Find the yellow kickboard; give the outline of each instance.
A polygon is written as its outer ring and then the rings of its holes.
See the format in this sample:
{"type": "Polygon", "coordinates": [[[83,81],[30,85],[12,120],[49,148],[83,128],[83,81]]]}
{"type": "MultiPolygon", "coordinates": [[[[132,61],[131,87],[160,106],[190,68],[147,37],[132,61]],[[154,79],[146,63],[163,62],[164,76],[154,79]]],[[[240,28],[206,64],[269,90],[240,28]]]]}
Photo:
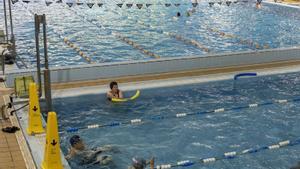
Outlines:
{"type": "Polygon", "coordinates": [[[135,94],[136,95],[131,96],[133,97],[127,98],[112,98],[112,102],[124,102],[134,100],[140,96],[140,90],[137,90],[135,94]]]}

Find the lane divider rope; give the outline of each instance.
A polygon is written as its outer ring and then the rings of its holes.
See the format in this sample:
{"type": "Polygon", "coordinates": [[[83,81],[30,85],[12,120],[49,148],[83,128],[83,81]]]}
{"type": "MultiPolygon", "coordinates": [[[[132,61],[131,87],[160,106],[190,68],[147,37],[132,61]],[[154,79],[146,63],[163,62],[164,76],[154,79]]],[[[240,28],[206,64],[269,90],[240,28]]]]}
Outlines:
{"type": "Polygon", "coordinates": [[[141,21],[136,20],[137,24],[138,22],[139,24],[149,28],[152,28],[155,32],[163,34],[175,39],[189,45],[191,45],[200,49],[208,53],[209,51],[210,53],[210,49],[204,45],[197,41],[193,39],[190,39],[174,33],[165,31],[163,30],[159,30],[150,25],[145,23],[141,21]]]}
{"type": "Polygon", "coordinates": [[[214,28],[206,28],[208,31],[213,32],[218,34],[219,36],[228,38],[237,39],[239,43],[243,45],[247,45],[251,47],[251,48],[258,49],[268,49],[270,48],[268,44],[263,44],[265,45],[259,44],[259,43],[252,40],[242,38],[236,35],[227,33],[224,32],[214,28]]]}
{"type": "Polygon", "coordinates": [[[203,115],[213,113],[222,113],[226,111],[236,111],[246,109],[254,108],[268,105],[277,104],[282,104],[294,102],[298,102],[300,101],[300,97],[296,97],[292,99],[277,100],[260,103],[254,103],[241,106],[238,106],[230,108],[222,108],[192,113],[178,113],[174,115],[170,116],[163,116],[159,115],[157,116],[153,116],[150,118],[144,118],[134,119],[127,121],[120,122],[116,121],[110,122],[106,124],[96,124],[90,125],[83,127],[71,127],[65,130],[61,131],[61,133],[65,133],[76,132],[80,130],[95,128],[116,127],[116,126],[127,125],[133,125],[142,124],[150,122],[154,122],[160,120],[164,120],[178,118],[184,118],[189,116],[198,115],[203,115]]]}
{"type": "MultiPolygon", "coordinates": [[[[121,33],[114,31],[112,31],[112,35],[113,35],[118,39],[127,44],[140,51],[144,54],[151,57],[151,58],[158,59],[162,57],[158,55],[143,48],[142,46],[126,37],[122,35],[121,34],[121,33]]],[[[71,11],[79,17],[80,17],[84,20],[97,27],[101,29],[106,29],[106,28],[95,21],[89,19],[84,16],[82,16],[75,11],[70,9],[69,10],[71,11]]]]}
{"type": "MultiPolygon", "coordinates": [[[[92,64],[96,63],[91,60],[91,57],[88,56],[82,51],[80,49],[76,44],[70,41],[67,37],[63,36],[63,34],[56,30],[52,28],[54,34],[55,33],[59,38],[63,39],[63,42],[78,53],[79,55],[89,63],[92,64]]],[[[34,16],[34,12],[32,11],[28,8],[26,8],[22,3],[22,5],[28,12],[34,16]]]]}
{"type": "Polygon", "coordinates": [[[267,146],[261,146],[257,148],[251,148],[245,149],[239,152],[235,151],[230,152],[226,152],[223,154],[217,157],[201,158],[199,160],[195,161],[186,160],[182,161],[174,162],[173,163],[157,165],[155,168],[156,169],[168,169],[178,167],[188,167],[197,164],[203,164],[212,163],[221,160],[233,159],[239,156],[245,155],[248,154],[252,154],[257,153],[262,151],[279,149],[284,147],[291,146],[295,146],[300,144],[300,138],[293,140],[286,140],[267,146]]]}

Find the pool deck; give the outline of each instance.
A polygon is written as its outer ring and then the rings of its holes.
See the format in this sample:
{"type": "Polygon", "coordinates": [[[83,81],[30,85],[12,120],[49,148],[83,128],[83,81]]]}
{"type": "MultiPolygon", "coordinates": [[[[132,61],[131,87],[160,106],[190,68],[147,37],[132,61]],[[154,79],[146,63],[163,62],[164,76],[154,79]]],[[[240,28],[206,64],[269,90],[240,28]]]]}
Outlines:
{"type": "MultiPolygon", "coordinates": [[[[25,161],[24,161],[22,153],[18,143],[16,134],[12,133],[5,133],[1,130],[0,133],[0,169],[26,169],[25,161]]],[[[12,125],[11,121],[9,119],[5,120],[1,119],[3,120],[0,120],[0,125],[1,129],[12,125]]],[[[4,106],[4,97],[0,97],[0,104],[4,106]]],[[[19,132],[21,131],[16,131],[19,132]]]]}
{"type": "MultiPolygon", "coordinates": [[[[17,141],[15,134],[10,134],[0,131],[0,168],[3,169],[26,169],[25,161],[24,160],[17,141]]],[[[11,125],[10,121],[1,121],[0,123],[0,127],[2,128],[4,127],[11,126],[11,125]]]]}

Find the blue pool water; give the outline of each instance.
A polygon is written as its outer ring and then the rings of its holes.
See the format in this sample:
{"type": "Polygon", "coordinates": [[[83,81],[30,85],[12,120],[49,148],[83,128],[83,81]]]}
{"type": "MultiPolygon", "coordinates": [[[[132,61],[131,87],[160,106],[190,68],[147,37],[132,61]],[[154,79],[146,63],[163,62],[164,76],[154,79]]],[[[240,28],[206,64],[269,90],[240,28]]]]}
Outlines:
{"type": "MultiPolygon", "coordinates": [[[[186,16],[186,11],[192,9],[192,4],[188,1],[172,1],[172,3],[183,3],[178,7],[173,6],[168,8],[163,5],[154,5],[147,8],[137,9],[136,6],[129,9],[125,6],[120,9],[116,4],[122,2],[104,0],[102,9],[95,5],[91,10],[86,5],[69,8],[65,3],[59,4],[55,3],[47,7],[44,2],[32,2],[28,4],[20,2],[13,5],[13,13],[18,52],[19,57],[22,58],[28,67],[35,67],[35,62],[34,25],[33,20],[33,16],[30,12],[42,14],[46,14],[48,27],[49,59],[51,66],[57,66],[87,64],[87,61],[80,56],[75,50],[66,45],[58,34],[69,39],[96,63],[138,60],[149,60],[153,58],[141,52],[117,38],[114,33],[118,33],[130,39],[143,48],[164,58],[168,57],[189,56],[204,56],[205,54],[241,51],[247,51],[256,50],[256,44],[259,44],[258,51],[265,47],[272,48],[281,48],[286,47],[299,46],[300,38],[300,21],[298,13],[290,10],[286,7],[281,7],[279,13],[277,8],[272,5],[264,4],[261,10],[256,9],[253,2],[245,3],[241,2],[237,3],[233,3],[228,7],[224,1],[222,5],[215,4],[213,7],[209,7],[208,1],[203,1],[195,8],[196,12],[189,17],[186,16]],[[172,33],[199,42],[205,48],[210,49],[209,53],[204,50],[169,36],[168,33],[172,33]],[[181,12],[183,16],[177,19],[173,19],[177,12],[181,12]],[[221,35],[220,32],[224,32],[227,35],[235,35],[231,37],[221,35]],[[249,42],[251,43],[242,43],[242,41],[249,42]]],[[[138,1],[138,3],[152,3],[147,1],[138,1]]],[[[166,1],[154,1],[157,3],[166,3],[166,1]]],[[[0,19],[4,19],[2,13],[0,19]]],[[[19,62],[19,67],[23,67],[19,62]]]]}
{"type": "MultiPolygon", "coordinates": [[[[132,125],[82,130],[76,133],[80,135],[90,147],[111,144],[119,148],[120,153],[114,154],[115,166],[110,168],[125,169],[133,156],[139,156],[147,158],[154,156],[157,164],[164,164],[184,160],[191,160],[196,161],[202,158],[220,156],[226,152],[236,151],[274,144],[280,141],[298,139],[300,135],[299,115],[300,107],[300,101],[290,103],[266,105],[248,109],[191,116],[184,118],[176,118],[154,121],[139,125],[132,125]]],[[[168,87],[142,90],[139,98],[133,102],[122,103],[118,104],[108,102],[103,94],[83,95],[78,97],[58,98],[54,100],[54,107],[59,116],[59,130],[65,130],[70,127],[81,127],[94,124],[105,124],[116,121],[120,122],[138,118],[149,119],[154,116],[174,116],[178,113],[192,113],[221,108],[228,108],[255,103],[262,103],[282,99],[290,99],[300,96],[300,73],[278,75],[241,79],[236,81],[230,80],[174,87],[168,87]]],[[[296,164],[300,159],[300,146],[289,146],[276,150],[268,150],[253,154],[249,154],[230,160],[223,160],[208,164],[195,165],[188,168],[195,169],[203,168],[212,169],[246,169],[250,168],[261,169],[286,169],[296,164]]],[[[72,134],[64,132],[61,136],[61,144],[62,150],[66,154],[69,147],[68,141],[72,134]]],[[[71,162],[72,169],[83,168],[71,162]]],[[[125,90],[125,95],[129,96],[135,92],[125,90]]]]}

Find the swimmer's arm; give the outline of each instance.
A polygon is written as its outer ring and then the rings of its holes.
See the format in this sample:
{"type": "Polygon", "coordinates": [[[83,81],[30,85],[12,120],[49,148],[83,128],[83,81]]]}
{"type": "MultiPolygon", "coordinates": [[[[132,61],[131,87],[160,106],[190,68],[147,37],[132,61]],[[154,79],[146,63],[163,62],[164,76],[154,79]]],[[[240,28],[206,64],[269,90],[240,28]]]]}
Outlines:
{"type": "Polygon", "coordinates": [[[64,157],[68,160],[69,160],[76,155],[76,153],[72,148],[69,150],[69,154],[66,156],[64,157]]]}
{"type": "Polygon", "coordinates": [[[121,90],[119,90],[119,98],[123,98],[123,94],[121,90]]]}
{"type": "Polygon", "coordinates": [[[111,92],[107,92],[107,98],[111,98],[109,99],[113,98],[113,96],[111,92]]]}
{"type": "Polygon", "coordinates": [[[94,148],[94,151],[101,153],[102,152],[107,152],[112,150],[112,146],[108,145],[106,145],[102,147],[98,147],[94,148]]]}
{"type": "Polygon", "coordinates": [[[154,163],[154,157],[151,157],[151,159],[146,161],[146,164],[149,165],[149,164],[154,163]]]}

